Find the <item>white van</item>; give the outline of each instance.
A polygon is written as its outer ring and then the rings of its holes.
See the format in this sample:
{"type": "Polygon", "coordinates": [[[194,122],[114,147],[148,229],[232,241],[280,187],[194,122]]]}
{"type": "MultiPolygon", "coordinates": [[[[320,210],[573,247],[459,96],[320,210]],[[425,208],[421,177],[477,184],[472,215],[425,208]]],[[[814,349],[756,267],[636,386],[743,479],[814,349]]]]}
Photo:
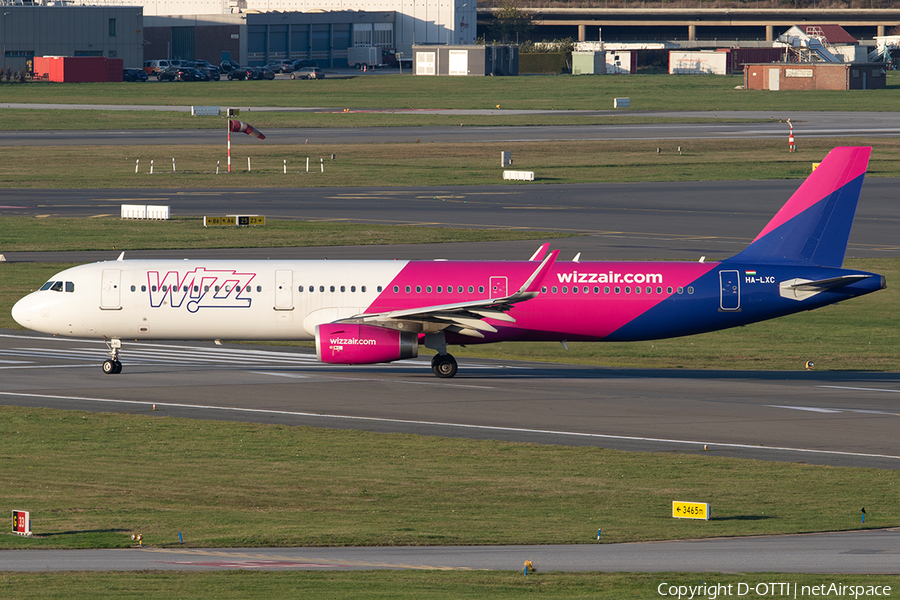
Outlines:
{"type": "Polygon", "coordinates": [[[154,75],[160,71],[162,71],[171,66],[180,66],[182,61],[169,59],[161,59],[159,60],[152,60],[144,61],[143,68],[148,75],[154,75]]]}

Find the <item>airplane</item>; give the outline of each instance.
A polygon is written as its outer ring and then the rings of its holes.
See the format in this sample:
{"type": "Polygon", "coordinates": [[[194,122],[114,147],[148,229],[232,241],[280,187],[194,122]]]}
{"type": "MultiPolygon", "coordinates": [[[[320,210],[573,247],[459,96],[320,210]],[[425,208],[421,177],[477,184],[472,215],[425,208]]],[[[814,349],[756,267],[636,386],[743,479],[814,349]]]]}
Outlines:
{"type": "Polygon", "coordinates": [[[832,150],[745,250],[728,259],[716,262],[592,262],[558,260],[559,250],[548,252],[549,244],[543,244],[528,261],[144,260],[112,260],[68,268],[16,303],[11,314],[22,327],[55,335],[104,338],[110,351],[102,372],[120,374],[122,340],[314,340],[319,361],[334,364],[373,364],[415,358],[421,346],[436,351],[431,363],[434,374],[442,379],[455,376],[459,367],[447,346],[510,341],[627,341],[669,338],[730,328],[824,306],[886,288],[883,275],[841,268],[871,149],[867,147],[839,147],[832,150]]]}

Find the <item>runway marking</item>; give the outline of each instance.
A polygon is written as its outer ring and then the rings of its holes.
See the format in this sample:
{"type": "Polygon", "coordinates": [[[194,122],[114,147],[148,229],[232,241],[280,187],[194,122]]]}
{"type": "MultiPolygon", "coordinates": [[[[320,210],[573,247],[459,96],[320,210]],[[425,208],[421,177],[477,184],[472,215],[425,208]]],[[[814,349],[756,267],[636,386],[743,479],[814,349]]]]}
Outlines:
{"type": "Polygon", "coordinates": [[[298,379],[303,378],[309,378],[309,376],[290,373],[262,372],[264,371],[251,371],[251,373],[263,375],[267,375],[298,379]]]}
{"type": "Polygon", "coordinates": [[[874,410],[852,409],[845,408],[831,409],[814,407],[767,405],[769,407],[804,411],[824,413],[850,413],[867,414],[893,416],[900,416],[900,414],[893,412],[874,410]]]}
{"type": "Polygon", "coordinates": [[[868,391],[881,392],[896,393],[900,393],[900,390],[879,388],[866,388],[858,387],[838,386],[820,385],[819,388],[836,389],[848,390],[853,391],[868,391]]]}
{"type": "Polygon", "coordinates": [[[706,446],[734,449],[744,449],[794,452],[812,454],[893,459],[900,460],[900,456],[879,454],[772,446],[681,440],[632,436],[627,436],[509,427],[466,424],[344,415],[244,408],[126,400],[12,392],[0,392],[2,396],[24,397],[83,401],[114,404],[131,404],[149,407],[153,406],[259,414],[279,415],[323,419],[417,425],[486,431],[550,435],[562,437],[568,437],[662,443],[696,446],[698,450],[706,446]]]}
{"type": "MultiPolygon", "coordinates": [[[[219,557],[227,560],[212,562],[209,561],[208,566],[217,566],[220,561],[223,565],[236,565],[231,568],[241,568],[242,563],[268,563],[266,562],[295,564],[299,566],[307,566],[311,563],[320,563],[324,566],[347,566],[393,568],[424,570],[474,570],[467,567],[456,567],[361,561],[341,561],[337,564],[333,561],[307,557],[276,555],[257,553],[241,553],[199,549],[193,550],[183,549],[143,548],[142,551],[166,554],[180,554],[219,557]]],[[[206,566],[207,563],[190,561],[158,561],[173,564],[194,564],[206,566]]]]}
{"type": "Polygon", "coordinates": [[[813,412],[826,413],[839,413],[844,411],[839,410],[820,408],[812,407],[792,406],[766,405],[773,408],[778,408],[796,410],[813,412]]]}

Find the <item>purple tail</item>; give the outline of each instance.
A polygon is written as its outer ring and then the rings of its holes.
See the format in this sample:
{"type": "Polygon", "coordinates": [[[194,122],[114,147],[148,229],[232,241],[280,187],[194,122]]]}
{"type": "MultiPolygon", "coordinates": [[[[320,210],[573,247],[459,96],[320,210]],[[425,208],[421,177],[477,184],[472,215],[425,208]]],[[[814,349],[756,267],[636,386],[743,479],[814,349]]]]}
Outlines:
{"type": "Polygon", "coordinates": [[[872,147],[838,147],[833,149],[747,248],[731,259],[738,262],[773,264],[802,264],[841,268],[844,257],[857,204],[872,147]]]}

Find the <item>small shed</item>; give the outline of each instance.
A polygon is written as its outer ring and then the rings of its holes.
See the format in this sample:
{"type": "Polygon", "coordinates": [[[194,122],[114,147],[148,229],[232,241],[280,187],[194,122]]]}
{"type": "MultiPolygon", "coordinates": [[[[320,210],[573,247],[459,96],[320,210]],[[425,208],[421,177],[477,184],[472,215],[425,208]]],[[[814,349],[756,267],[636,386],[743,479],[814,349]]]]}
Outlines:
{"type": "Polygon", "coordinates": [[[606,74],[606,51],[574,51],[572,54],[572,74],[576,75],[581,74],[606,74]]]}
{"type": "Polygon", "coordinates": [[[454,75],[459,76],[492,75],[518,75],[518,45],[504,45],[420,46],[414,45],[412,49],[415,75],[454,75]]]}
{"type": "Polygon", "coordinates": [[[744,84],[746,89],[767,90],[816,90],[885,89],[887,63],[774,63],[764,64],[744,64],[744,84]]]}

